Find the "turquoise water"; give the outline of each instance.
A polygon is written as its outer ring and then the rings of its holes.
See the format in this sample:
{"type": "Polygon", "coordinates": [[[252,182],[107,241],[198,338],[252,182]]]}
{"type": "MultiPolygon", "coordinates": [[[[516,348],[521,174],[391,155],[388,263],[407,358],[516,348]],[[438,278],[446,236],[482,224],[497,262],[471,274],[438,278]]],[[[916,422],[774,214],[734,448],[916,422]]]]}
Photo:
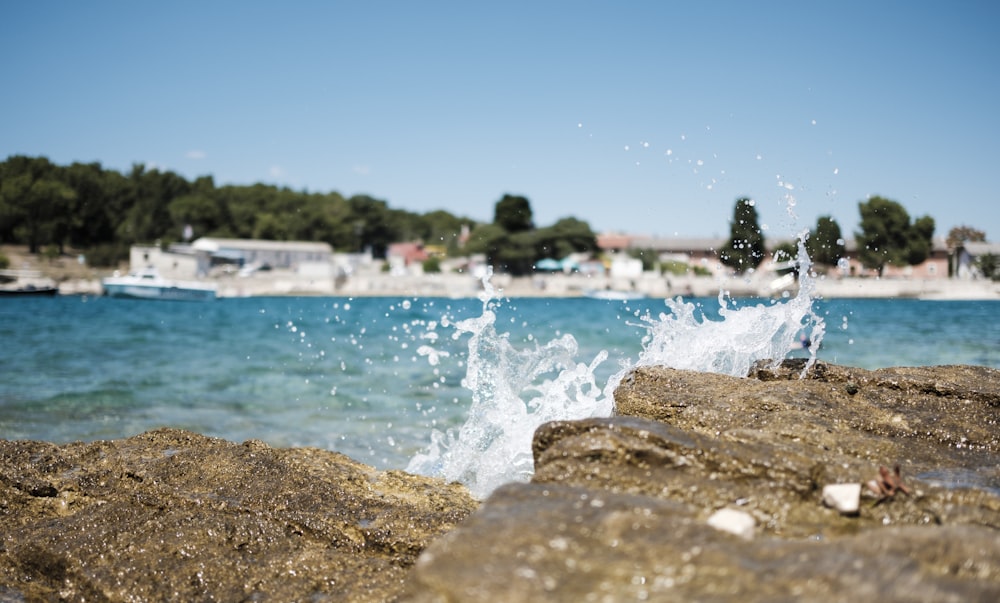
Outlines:
{"type": "MultiPolygon", "coordinates": [[[[0,438],[37,439],[59,442],[127,437],[160,426],[183,428],[236,441],[259,439],[276,446],[313,446],[334,450],[381,468],[401,468],[429,442],[431,431],[458,427],[466,421],[472,395],[462,384],[468,355],[467,335],[456,336],[455,322],[483,314],[482,301],[435,298],[261,298],[223,299],[210,303],[159,302],[69,296],[52,298],[0,300],[0,438]]],[[[827,324],[818,359],[863,368],[947,364],[976,364],[1000,369],[1000,301],[818,300],[813,307],[827,324]]],[[[568,333],[579,343],[578,362],[589,364],[604,349],[609,357],[594,370],[599,385],[640,354],[646,332],[639,315],[667,311],[663,301],[611,302],[587,299],[505,299],[495,307],[497,329],[519,348],[531,349],[568,333]]],[[[717,299],[695,299],[709,319],[717,318],[717,299]]]]}

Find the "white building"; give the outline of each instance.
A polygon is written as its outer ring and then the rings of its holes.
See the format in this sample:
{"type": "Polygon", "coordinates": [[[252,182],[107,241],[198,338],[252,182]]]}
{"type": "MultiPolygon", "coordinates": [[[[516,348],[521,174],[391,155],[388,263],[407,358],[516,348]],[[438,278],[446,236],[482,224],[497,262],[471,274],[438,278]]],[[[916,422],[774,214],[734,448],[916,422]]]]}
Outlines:
{"type": "Polygon", "coordinates": [[[276,241],[204,237],[189,244],[171,244],[168,250],[163,250],[157,245],[134,245],[130,251],[130,267],[132,271],[153,266],[166,278],[185,279],[205,277],[223,271],[229,272],[263,270],[279,270],[320,278],[330,276],[333,268],[333,248],[326,243],[295,241],[276,241]]]}
{"type": "Polygon", "coordinates": [[[332,266],[333,250],[329,244],[321,242],[256,240],[252,239],[232,239],[204,237],[196,240],[190,246],[199,260],[199,270],[206,273],[214,266],[229,264],[241,268],[246,267],[280,269],[296,271],[313,271],[317,265],[332,266]]]}
{"type": "Polygon", "coordinates": [[[978,279],[984,276],[977,264],[980,257],[988,255],[1000,257],[1000,243],[978,242],[965,242],[956,248],[953,257],[954,264],[953,268],[955,277],[962,279],[978,279]]]}

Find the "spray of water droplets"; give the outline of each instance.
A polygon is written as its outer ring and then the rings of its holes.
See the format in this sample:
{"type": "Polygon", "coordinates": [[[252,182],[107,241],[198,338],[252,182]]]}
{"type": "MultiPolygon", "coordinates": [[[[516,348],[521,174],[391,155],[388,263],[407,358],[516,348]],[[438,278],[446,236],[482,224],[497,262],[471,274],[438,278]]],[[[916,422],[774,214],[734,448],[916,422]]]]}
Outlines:
{"type": "MultiPolygon", "coordinates": [[[[801,346],[803,337],[810,342],[810,357],[802,374],[812,365],[824,332],[824,322],[812,309],[813,279],[803,237],[799,243],[799,292],[793,299],[737,308],[720,293],[720,320],[709,320],[699,314],[696,306],[681,299],[665,300],[669,312],[641,317],[647,332],[640,355],[635,361],[622,361],[622,367],[601,389],[595,381],[595,369],[608,358],[604,350],[589,362],[577,362],[577,342],[571,334],[564,334],[544,344],[534,341],[534,348],[517,349],[506,334],[497,333],[495,309],[500,297],[489,281],[491,273],[483,277],[482,315],[455,323],[455,338],[469,335],[466,376],[461,384],[473,394],[468,419],[458,430],[433,431],[428,448],[412,458],[406,470],[464,483],[475,497],[482,498],[504,483],[528,480],[534,471],[530,444],[535,430],[546,421],[610,416],[613,411],[613,392],[624,376],[636,366],[663,365],[674,368],[745,376],[756,361],[771,360],[775,365],[801,346]]],[[[422,353],[433,364],[441,360],[428,345],[422,353]]]]}

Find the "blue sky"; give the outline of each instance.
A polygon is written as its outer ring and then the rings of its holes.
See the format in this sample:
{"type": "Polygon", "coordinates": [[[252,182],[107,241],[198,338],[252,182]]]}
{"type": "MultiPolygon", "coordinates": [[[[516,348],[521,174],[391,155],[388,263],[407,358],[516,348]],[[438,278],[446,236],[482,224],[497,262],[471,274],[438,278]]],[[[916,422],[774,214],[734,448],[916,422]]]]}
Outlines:
{"type": "Polygon", "coordinates": [[[670,1],[340,2],[53,2],[43,0],[0,5],[0,155],[43,155],[60,164],[97,161],[107,168],[126,171],[136,162],[174,171],[188,178],[212,174],[217,185],[267,182],[302,190],[372,195],[399,209],[421,212],[442,209],[488,222],[504,192],[527,196],[539,227],[571,215],[587,221],[594,230],[665,236],[726,236],[736,198],[753,197],[767,236],[786,236],[815,225],[817,216],[833,215],[847,236],[858,227],[858,202],[875,193],[901,202],[913,217],[931,214],[942,237],[953,225],[973,225],[1000,241],[1000,116],[1000,2],[674,2],[670,1]]]}

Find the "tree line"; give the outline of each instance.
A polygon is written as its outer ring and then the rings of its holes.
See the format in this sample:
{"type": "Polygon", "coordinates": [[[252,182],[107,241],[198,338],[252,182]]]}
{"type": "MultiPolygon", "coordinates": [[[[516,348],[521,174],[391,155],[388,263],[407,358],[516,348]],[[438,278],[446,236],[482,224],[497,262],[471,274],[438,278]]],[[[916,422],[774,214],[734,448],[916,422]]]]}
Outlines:
{"type": "Polygon", "coordinates": [[[44,157],[11,156],[0,164],[0,242],[27,245],[31,254],[46,249],[61,255],[67,247],[85,252],[91,266],[112,266],[127,258],[130,245],[157,242],[165,246],[183,239],[185,235],[274,240],[299,240],[327,242],[338,251],[356,252],[369,251],[376,257],[383,257],[392,242],[421,240],[427,245],[443,246],[449,255],[484,253],[497,268],[520,275],[531,271],[534,262],[544,257],[563,257],[573,252],[597,250],[596,237],[587,222],[567,217],[546,228],[534,225],[529,201],[522,196],[505,195],[497,202],[494,223],[483,223],[442,210],[420,213],[390,208],[386,202],[363,194],[346,198],[337,192],[313,193],[265,184],[216,186],[211,175],[190,181],[171,171],[162,171],[135,164],[127,174],[102,167],[100,163],[77,163],[60,167],[44,157]]]}
{"type": "Polygon", "coordinates": [[[368,249],[381,256],[391,242],[419,239],[453,245],[463,226],[474,222],[442,210],[421,214],[390,208],[386,202],[362,194],[346,198],[338,193],[312,193],[264,184],[216,186],[210,175],[190,181],[171,171],[161,171],[136,164],[126,173],[104,168],[98,163],[74,163],[63,168],[42,157],[11,156],[0,165],[0,241],[27,245],[33,254],[50,245],[62,252],[66,247],[86,251],[92,265],[113,265],[127,256],[130,245],[158,241],[165,245],[182,239],[186,228],[196,236],[322,241],[344,251],[368,249]]]}
{"type": "MultiPolygon", "coordinates": [[[[860,217],[859,228],[854,234],[858,259],[864,267],[876,271],[880,277],[888,264],[899,267],[919,264],[927,260],[933,251],[934,219],[927,215],[912,219],[903,204],[878,195],[858,203],[860,217]]],[[[759,266],[767,252],[762,231],[759,225],[754,201],[745,197],[737,200],[730,226],[730,237],[719,253],[721,262],[739,273],[746,272],[759,266]]],[[[805,247],[812,262],[822,268],[836,266],[847,254],[844,237],[838,223],[831,216],[820,216],[815,227],[806,236],[805,247]]],[[[986,232],[964,225],[952,228],[947,235],[946,244],[951,250],[967,242],[986,242],[986,232]]],[[[991,255],[977,257],[977,266],[986,277],[997,277],[997,258],[991,255]]],[[[792,243],[781,243],[773,251],[778,259],[794,259],[797,255],[797,246],[792,243]]]]}
{"type": "MultiPolygon", "coordinates": [[[[934,219],[928,215],[912,220],[904,207],[898,202],[879,196],[874,196],[858,204],[860,216],[859,230],[854,233],[858,258],[864,267],[876,270],[880,276],[887,265],[903,266],[920,264],[930,257],[933,247],[934,219]]],[[[766,254],[763,232],[759,225],[754,200],[740,197],[736,203],[730,227],[730,237],[719,254],[722,263],[740,274],[759,267],[766,254]]],[[[822,266],[835,266],[846,254],[845,241],[839,224],[830,216],[820,216],[815,227],[808,233],[805,243],[806,250],[813,263],[822,266]]],[[[791,243],[783,243],[774,250],[778,257],[790,259],[797,257],[797,247],[791,243]]]]}
{"type": "MultiPolygon", "coordinates": [[[[44,158],[15,155],[0,163],[0,242],[27,245],[33,254],[45,248],[60,254],[68,247],[86,253],[91,266],[112,266],[127,258],[131,244],[159,242],[164,246],[182,239],[187,231],[197,236],[328,242],[337,251],[369,251],[382,258],[391,242],[418,240],[445,248],[450,255],[481,253],[499,270],[516,275],[529,274],[541,258],[563,258],[573,252],[598,252],[596,237],[588,223],[569,216],[548,227],[536,227],[528,198],[506,194],[496,203],[493,223],[482,223],[441,210],[421,214],[390,208],[386,202],[363,194],[345,197],[336,192],[313,193],[265,184],[216,186],[211,175],[190,181],[171,171],[161,171],[136,164],[126,173],[103,168],[100,163],[76,163],[61,167],[44,158]]],[[[854,233],[861,264],[880,273],[886,265],[918,264],[930,256],[935,222],[929,215],[912,220],[902,204],[877,195],[859,203],[860,229],[854,233]]],[[[767,252],[754,201],[743,196],[736,201],[728,242],[718,251],[721,262],[738,273],[759,267],[767,252]]],[[[821,216],[805,243],[814,264],[833,266],[846,254],[841,227],[829,216],[821,216]]],[[[949,244],[985,240],[984,232],[961,226],[949,232],[949,244]]],[[[787,244],[774,250],[794,258],[797,250],[787,244]]]]}

